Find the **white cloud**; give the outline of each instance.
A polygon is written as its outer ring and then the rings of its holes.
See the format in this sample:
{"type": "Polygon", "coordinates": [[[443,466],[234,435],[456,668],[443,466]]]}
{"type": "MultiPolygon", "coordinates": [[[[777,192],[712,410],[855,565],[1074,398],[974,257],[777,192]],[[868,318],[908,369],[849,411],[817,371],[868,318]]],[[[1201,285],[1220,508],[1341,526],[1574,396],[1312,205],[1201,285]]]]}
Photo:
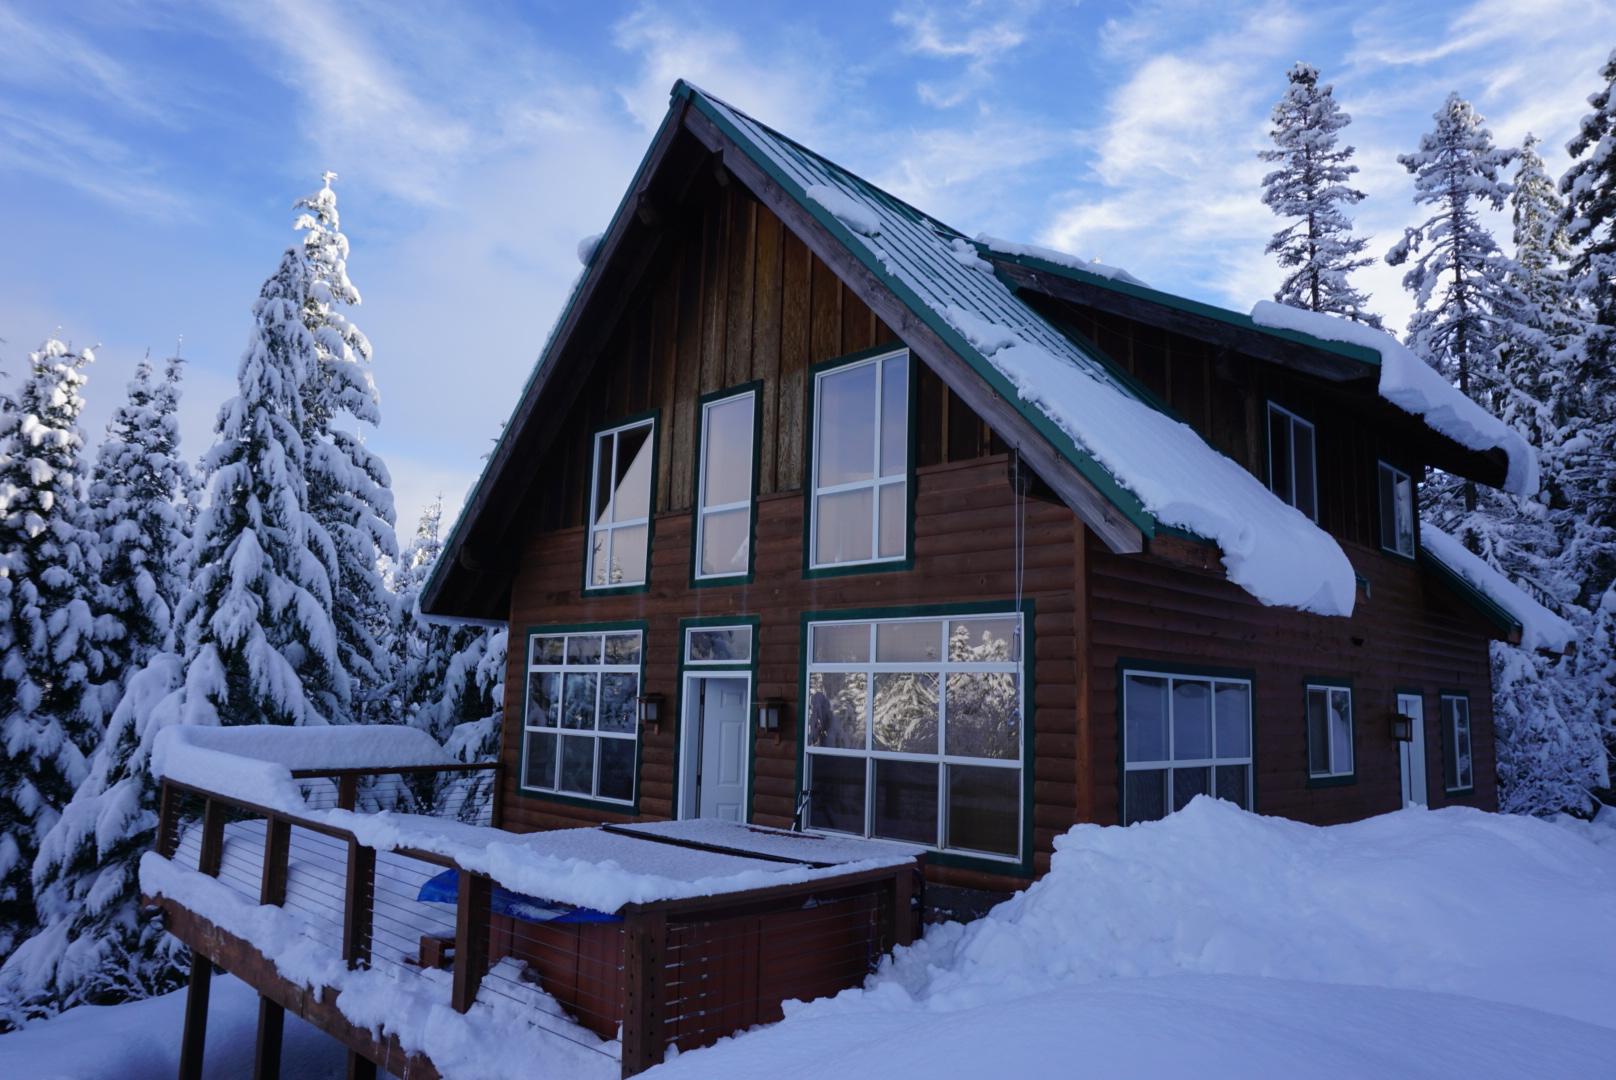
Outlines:
{"type": "Polygon", "coordinates": [[[940,61],[963,63],[963,70],[941,79],[925,79],[916,83],[916,93],[923,103],[945,109],[959,105],[979,93],[991,80],[994,69],[1027,43],[1037,21],[1047,25],[1055,16],[1048,12],[1045,0],[968,0],[958,4],[907,2],[890,16],[893,25],[906,32],[901,47],[909,55],[940,61]]]}

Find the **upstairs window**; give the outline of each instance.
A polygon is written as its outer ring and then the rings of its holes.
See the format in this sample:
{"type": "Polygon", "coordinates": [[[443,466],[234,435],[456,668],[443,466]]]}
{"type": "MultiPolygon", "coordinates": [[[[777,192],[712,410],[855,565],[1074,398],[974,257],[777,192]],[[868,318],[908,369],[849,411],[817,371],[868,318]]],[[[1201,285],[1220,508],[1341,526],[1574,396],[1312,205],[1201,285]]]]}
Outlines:
{"type": "Polygon", "coordinates": [[[861,565],[903,560],[907,557],[909,442],[909,359],[907,351],[900,351],[835,367],[816,374],[813,387],[812,500],[809,546],[809,568],[861,565]]]}
{"type": "Polygon", "coordinates": [[[1280,498],[1316,522],[1318,516],[1314,425],[1278,405],[1270,403],[1268,409],[1269,488],[1280,498]]]}
{"type": "Polygon", "coordinates": [[[1465,695],[1446,695],[1441,696],[1441,705],[1446,755],[1445,766],[1445,790],[1450,793],[1470,791],[1474,786],[1469,700],[1465,695]]]}
{"type": "Polygon", "coordinates": [[[1351,778],[1354,774],[1354,732],[1351,688],[1328,685],[1309,685],[1306,690],[1307,729],[1309,754],[1309,778],[1313,780],[1334,780],[1351,778]]]}
{"type": "Polygon", "coordinates": [[[654,419],[645,419],[600,432],[595,436],[590,503],[590,544],[586,583],[588,590],[645,585],[647,570],[653,474],[654,419]]]}
{"type": "Polygon", "coordinates": [[[703,404],[701,412],[701,438],[695,531],[695,556],[694,577],[699,581],[743,577],[751,571],[752,507],[754,482],[756,390],[749,390],[703,404]]]}
{"type": "Polygon", "coordinates": [[[1378,468],[1380,531],[1380,542],[1383,549],[1410,558],[1415,556],[1414,492],[1410,475],[1380,461],[1378,468]]]}

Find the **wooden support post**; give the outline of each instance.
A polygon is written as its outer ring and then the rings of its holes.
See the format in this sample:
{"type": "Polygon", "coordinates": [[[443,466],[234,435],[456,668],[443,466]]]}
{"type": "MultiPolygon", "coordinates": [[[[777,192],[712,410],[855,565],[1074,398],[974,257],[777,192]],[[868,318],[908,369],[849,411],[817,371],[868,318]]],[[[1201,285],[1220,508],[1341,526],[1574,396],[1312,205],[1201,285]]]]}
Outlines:
{"type": "Polygon", "coordinates": [[[350,1049],[347,1056],[347,1068],[346,1075],[349,1080],[377,1080],[378,1072],[376,1064],[369,1059],[350,1049]]]}
{"type": "Polygon", "coordinates": [[[338,778],[338,787],[337,804],[338,808],[352,811],[357,807],[358,775],[351,773],[345,773],[338,778]]]}
{"type": "MultiPolygon", "coordinates": [[[[255,1080],[278,1080],[281,1066],[284,1028],[284,1007],[269,998],[261,995],[259,1001],[253,1076],[255,1080]]],[[[260,893],[260,904],[280,906],[285,902],[291,824],[283,819],[271,817],[266,820],[266,841],[260,893]]]]}
{"type": "Polygon", "coordinates": [[[187,991],[179,1068],[179,1080],[202,1080],[205,1042],[211,984],[212,964],[209,958],[194,950],[187,991]]]}
{"type": "Polygon", "coordinates": [[[474,1002],[488,964],[492,883],[487,876],[459,870],[455,947],[451,1004],[456,1011],[463,1013],[468,1011],[474,1002]]]}
{"type": "Polygon", "coordinates": [[[281,1005],[264,996],[260,995],[253,1072],[253,1080],[278,1080],[281,1066],[285,1011],[281,1005]]]}
{"type": "Polygon", "coordinates": [[[204,801],[203,830],[200,845],[198,867],[199,872],[209,876],[218,876],[222,861],[225,819],[224,814],[224,805],[215,799],[209,798],[204,801]]]}
{"type": "Polygon", "coordinates": [[[504,817],[503,807],[505,786],[505,768],[503,762],[499,762],[493,770],[490,825],[494,828],[502,828],[504,817]]]}
{"type": "Polygon", "coordinates": [[[285,903],[291,826],[288,821],[278,818],[269,818],[266,822],[266,837],[264,859],[261,881],[260,904],[280,906],[285,903]]]}
{"type": "Polygon", "coordinates": [[[156,839],[156,852],[164,858],[172,858],[178,839],[178,817],[179,797],[168,782],[163,781],[160,788],[158,829],[156,839]]]}
{"type": "Polygon", "coordinates": [[[624,922],[624,1011],[622,1041],[622,1077],[630,1077],[661,1063],[665,1053],[665,976],[666,914],[660,911],[630,913],[624,922]]]}
{"type": "Polygon", "coordinates": [[[893,914],[894,922],[891,940],[895,946],[907,946],[913,944],[914,936],[914,918],[911,909],[911,904],[914,888],[915,868],[911,865],[900,868],[893,877],[893,914]]]}
{"type": "Polygon", "coordinates": [[[342,946],[344,960],[350,969],[369,967],[372,923],[374,902],[375,849],[362,845],[356,840],[349,840],[342,946]]]}

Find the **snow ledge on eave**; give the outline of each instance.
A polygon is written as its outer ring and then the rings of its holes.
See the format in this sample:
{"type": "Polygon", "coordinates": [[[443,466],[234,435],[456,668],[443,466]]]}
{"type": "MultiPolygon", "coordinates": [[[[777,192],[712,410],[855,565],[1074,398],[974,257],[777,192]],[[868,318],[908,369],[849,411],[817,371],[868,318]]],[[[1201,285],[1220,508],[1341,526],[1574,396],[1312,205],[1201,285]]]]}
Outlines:
{"type": "Polygon", "coordinates": [[[1425,553],[1497,605],[1521,625],[1521,648],[1565,653],[1575,640],[1576,632],[1568,622],[1542,605],[1507,577],[1467,549],[1453,536],[1434,526],[1422,521],[1420,526],[1421,546],[1425,553]]]}
{"type": "Polygon", "coordinates": [[[1474,451],[1501,450],[1509,463],[1504,491],[1526,498],[1536,494],[1540,480],[1536,451],[1518,432],[1476,404],[1390,334],[1341,317],[1261,300],[1251,310],[1251,319],[1260,326],[1294,331],[1324,340],[1356,345],[1375,350],[1381,357],[1379,395],[1409,414],[1420,417],[1430,428],[1474,451]]]}

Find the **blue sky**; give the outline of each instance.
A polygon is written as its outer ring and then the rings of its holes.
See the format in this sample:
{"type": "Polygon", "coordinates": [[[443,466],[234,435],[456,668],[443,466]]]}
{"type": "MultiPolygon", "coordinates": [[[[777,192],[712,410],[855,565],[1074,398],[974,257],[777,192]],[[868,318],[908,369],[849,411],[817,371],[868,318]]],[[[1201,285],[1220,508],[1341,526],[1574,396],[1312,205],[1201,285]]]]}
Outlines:
{"type": "MultiPolygon", "coordinates": [[[[1538,133],[1554,173],[1616,35],[1616,5],[1578,0],[1479,0],[1469,3],[1083,3],[1007,0],[997,3],[517,3],[81,1],[0,3],[0,215],[8,253],[0,265],[0,369],[14,373],[48,333],[99,346],[85,423],[97,438],[139,356],[181,350],[191,360],[182,430],[193,457],[210,442],[212,415],[232,388],[255,293],[292,237],[290,203],[333,169],[352,253],[349,272],[366,299],[355,319],[373,340],[384,424],[368,436],[391,464],[403,533],[436,491],[457,507],[532,364],[577,267],[576,241],[602,229],[664,109],[671,82],[683,75],[963,229],[1047,244],[1125,267],[1155,285],[1242,310],[1270,292],[1279,276],[1261,248],[1276,225],[1257,195],[1268,112],[1297,58],[1318,65],[1350,113],[1366,199],[1356,216],[1379,256],[1417,217],[1397,154],[1411,150],[1449,89],[1471,97],[1501,143],[1538,133]]],[[[1396,270],[1379,264],[1358,279],[1399,328],[1410,310],[1396,270]]]]}

